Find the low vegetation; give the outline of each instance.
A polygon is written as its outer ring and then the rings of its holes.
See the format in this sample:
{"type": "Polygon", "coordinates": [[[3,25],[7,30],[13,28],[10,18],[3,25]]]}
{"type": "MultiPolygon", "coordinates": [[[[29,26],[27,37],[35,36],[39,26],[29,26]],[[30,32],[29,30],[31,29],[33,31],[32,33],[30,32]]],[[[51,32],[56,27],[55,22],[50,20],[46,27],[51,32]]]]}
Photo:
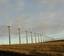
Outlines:
{"type": "MultiPolygon", "coordinates": [[[[0,56],[2,55],[2,53],[7,52],[7,53],[12,53],[13,54],[14,53],[16,54],[19,53],[19,56],[64,56],[64,41],[63,40],[59,40],[59,41],[50,41],[50,42],[46,42],[46,43],[38,43],[38,44],[36,43],[36,44],[22,44],[22,45],[0,45],[0,56]],[[1,52],[2,50],[3,52],[1,52]],[[13,53],[12,53],[13,52],[13,53]]],[[[10,55],[13,56],[11,54],[9,55],[10,56],[10,55]]],[[[8,54],[7,54],[8,55],[8,54]]]]}

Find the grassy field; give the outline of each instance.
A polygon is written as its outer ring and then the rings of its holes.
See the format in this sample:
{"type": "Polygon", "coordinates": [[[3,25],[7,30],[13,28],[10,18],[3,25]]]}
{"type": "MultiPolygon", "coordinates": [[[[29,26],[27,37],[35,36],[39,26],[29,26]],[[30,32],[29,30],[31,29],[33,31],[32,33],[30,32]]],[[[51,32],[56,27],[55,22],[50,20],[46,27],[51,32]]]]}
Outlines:
{"type": "Polygon", "coordinates": [[[35,56],[33,55],[38,56],[36,55],[41,56],[39,55],[44,56],[64,56],[64,40],[59,40],[57,41],[51,41],[44,43],[40,43],[36,44],[38,43],[34,44],[29,44],[15,45],[0,45],[0,51],[5,51],[10,52],[8,51],[15,52],[28,55],[32,55],[35,56]]]}

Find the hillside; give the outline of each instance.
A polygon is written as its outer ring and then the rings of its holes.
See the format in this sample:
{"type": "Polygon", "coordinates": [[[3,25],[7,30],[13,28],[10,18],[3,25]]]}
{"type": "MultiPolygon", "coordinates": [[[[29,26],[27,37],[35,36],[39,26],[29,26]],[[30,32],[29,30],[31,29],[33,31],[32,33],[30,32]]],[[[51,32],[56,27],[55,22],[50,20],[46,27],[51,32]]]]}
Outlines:
{"type": "MultiPolygon", "coordinates": [[[[37,56],[37,55],[41,56],[39,55],[44,56],[64,56],[64,40],[58,40],[56,41],[51,41],[43,43],[33,44],[29,44],[15,45],[0,45],[0,51],[12,52],[20,53],[21,54],[32,55],[32,56],[36,55],[37,56]]],[[[1,53],[2,52],[0,52],[0,53],[1,53]]],[[[1,56],[1,55],[0,54],[0,56],[1,56]]]]}

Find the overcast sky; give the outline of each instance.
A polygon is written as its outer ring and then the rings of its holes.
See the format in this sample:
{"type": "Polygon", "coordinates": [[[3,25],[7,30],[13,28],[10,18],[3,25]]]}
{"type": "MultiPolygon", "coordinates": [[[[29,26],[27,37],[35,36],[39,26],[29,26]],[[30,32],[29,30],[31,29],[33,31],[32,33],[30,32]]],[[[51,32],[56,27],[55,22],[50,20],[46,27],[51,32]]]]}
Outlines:
{"type": "MultiPolygon", "coordinates": [[[[49,35],[53,34],[51,35],[58,34],[62,33],[63,35],[64,31],[64,0],[0,0],[0,31],[2,27],[3,29],[2,25],[5,25],[3,26],[8,25],[13,25],[17,26],[18,25],[22,25],[20,26],[26,30],[30,28],[33,30],[31,31],[40,32],[45,32],[47,34],[51,34],[49,35]]],[[[2,32],[1,30],[0,33],[2,32]]],[[[4,28],[6,28],[5,26],[4,28]]],[[[5,32],[4,30],[3,32],[5,32]]]]}

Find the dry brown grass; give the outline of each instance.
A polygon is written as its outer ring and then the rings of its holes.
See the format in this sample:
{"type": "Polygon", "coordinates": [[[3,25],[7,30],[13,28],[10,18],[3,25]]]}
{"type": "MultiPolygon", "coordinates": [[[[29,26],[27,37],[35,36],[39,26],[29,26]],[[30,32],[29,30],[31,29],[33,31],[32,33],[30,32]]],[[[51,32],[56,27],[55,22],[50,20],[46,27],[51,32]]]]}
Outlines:
{"type": "Polygon", "coordinates": [[[64,41],[54,41],[50,42],[44,43],[33,44],[29,44],[15,45],[0,45],[0,50],[6,51],[10,51],[22,53],[31,54],[40,53],[44,55],[45,54],[49,55],[50,56],[64,56],[64,41]]]}

